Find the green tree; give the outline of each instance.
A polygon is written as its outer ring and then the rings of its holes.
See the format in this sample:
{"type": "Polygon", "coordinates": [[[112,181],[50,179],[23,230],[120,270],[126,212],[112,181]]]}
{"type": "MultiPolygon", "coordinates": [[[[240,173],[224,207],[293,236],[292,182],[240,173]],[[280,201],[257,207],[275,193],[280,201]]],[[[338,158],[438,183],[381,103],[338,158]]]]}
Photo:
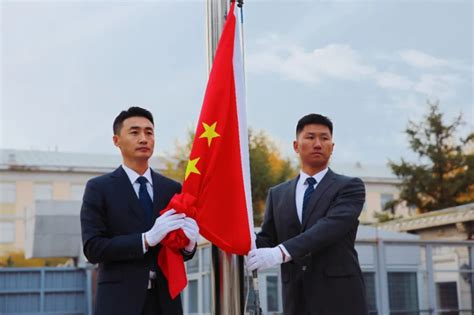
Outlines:
{"type": "MultiPolygon", "coordinates": [[[[282,182],[295,175],[296,171],[291,162],[288,158],[283,158],[274,142],[263,131],[255,132],[249,129],[249,153],[251,177],[251,185],[252,201],[254,213],[254,223],[259,226],[262,220],[265,202],[268,190],[270,187],[282,182]]],[[[184,144],[176,143],[176,147],[174,153],[170,154],[171,158],[167,163],[167,167],[163,172],[164,175],[172,178],[183,183],[186,168],[194,139],[194,132],[189,128],[186,143],[184,144]]]]}
{"type": "Polygon", "coordinates": [[[444,123],[442,114],[439,109],[438,103],[428,103],[429,111],[422,122],[418,124],[410,121],[405,131],[409,139],[410,147],[419,157],[418,163],[409,163],[402,158],[400,164],[390,161],[389,165],[396,176],[402,180],[400,197],[392,203],[386,205],[386,209],[392,207],[396,204],[404,201],[409,206],[415,206],[420,213],[437,210],[474,201],[474,153],[472,149],[474,138],[474,133],[470,133],[466,138],[456,138],[456,132],[463,123],[462,114],[458,116],[449,124],[444,123]]]}

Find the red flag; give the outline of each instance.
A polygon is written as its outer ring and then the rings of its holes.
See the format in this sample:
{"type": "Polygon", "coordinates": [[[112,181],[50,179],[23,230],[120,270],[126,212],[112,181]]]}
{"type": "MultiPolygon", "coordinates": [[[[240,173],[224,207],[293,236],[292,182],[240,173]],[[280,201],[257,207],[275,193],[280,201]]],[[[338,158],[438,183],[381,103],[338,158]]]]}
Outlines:
{"type": "MultiPolygon", "coordinates": [[[[173,197],[168,208],[174,208],[179,212],[183,212],[196,219],[200,228],[200,234],[217,246],[227,252],[242,255],[247,254],[251,247],[252,233],[253,227],[248,149],[248,139],[246,121],[242,55],[240,41],[239,27],[235,10],[235,2],[232,2],[229,12],[217,49],[206,91],[185,176],[182,193],[173,197]]],[[[183,260],[179,250],[188,243],[183,231],[179,230],[170,234],[162,243],[164,246],[159,255],[158,262],[168,281],[170,293],[173,298],[186,286],[186,277],[183,260]]]]}

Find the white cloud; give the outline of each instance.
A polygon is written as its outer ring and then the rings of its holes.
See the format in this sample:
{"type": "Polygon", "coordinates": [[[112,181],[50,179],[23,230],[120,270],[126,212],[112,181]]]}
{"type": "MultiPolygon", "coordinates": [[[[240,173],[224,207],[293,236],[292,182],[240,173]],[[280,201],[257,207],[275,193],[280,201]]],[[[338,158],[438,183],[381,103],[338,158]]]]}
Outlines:
{"type": "Polygon", "coordinates": [[[414,67],[421,68],[432,68],[437,67],[450,66],[450,61],[443,59],[434,57],[430,55],[420,51],[416,50],[405,50],[400,52],[399,51],[400,58],[408,64],[414,67]]]}
{"type": "Polygon", "coordinates": [[[414,88],[417,92],[424,94],[429,97],[441,98],[453,96],[455,93],[456,87],[461,81],[457,76],[453,75],[441,75],[425,74],[421,76],[419,81],[414,88]]]}
{"type": "Polygon", "coordinates": [[[262,73],[266,72],[279,74],[288,79],[309,83],[316,83],[320,82],[322,78],[333,78],[347,80],[358,80],[372,75],[375,71],[375,67],[363,63],[358,53],[348,45],[331,44],[324,47],[315,49],[312,51],[306,51],[301,47],[293,45],[283,45],[278,42],[278,38],[273,35],[259,42],[265,44],[265,51],[258,53],[250,54],[247,60],[247,66],[250,72],[258,73],[262,73]]]}
{"type": "Polygon", "coordinates": [[[400,75],[390,72],[378,72],[374,77],[377,85],[383,88],[390,89],[404,90],[408,90],[412,88],[414,84],[412,81],[400,75]]]}
{"type": "Polygon", "coordinates": [[[333,79],[355,81],[365,80],[369,84],[374,84],[390,93],[399,91],[415,93],[424,98],[442,99],[454,96],[459,85],[463,83],[462,76],[457,70],[463,70],[462,65],[456,62],[437,58],[416,50],[407,50],[391,55],[390,59],[386,59],[384,63],[376,63],[378,57],[373,55],[366,57],[349,45],[337,44],[331,44],[310,51],[287,40],[279,38],[275,33],[256,41],[260,51],[249,55],[247,61],[247,70],[254,73],[268,73],[281,76],[286,79],[315,85],[324,80],[333,79]],[[417,68],[419,72],[416,77],[411,78],[399,72],[400,60],[397,56],[401,56],[405,62],[417,68]],[[446,74],[426,73],[427,68],[441,67],[450,68],[453,74],[446,74]]]}

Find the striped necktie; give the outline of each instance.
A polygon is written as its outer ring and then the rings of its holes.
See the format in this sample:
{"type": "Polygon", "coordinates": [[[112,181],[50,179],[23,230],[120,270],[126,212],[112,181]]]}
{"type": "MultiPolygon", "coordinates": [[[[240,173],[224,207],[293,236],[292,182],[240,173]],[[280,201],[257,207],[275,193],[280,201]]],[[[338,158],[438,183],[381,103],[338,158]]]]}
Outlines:
{"type": "Polygon", "coordinates": [[[314,185],[318,182],[312,177],[308,177],[305,182],[305,184],[308,184],[308,186],[305,191],[303,200],[302,217],[302,221],[303,223],[307,214],[308,210],[306,209],[310,198],[315,189],[314,190],[314,185]]]}

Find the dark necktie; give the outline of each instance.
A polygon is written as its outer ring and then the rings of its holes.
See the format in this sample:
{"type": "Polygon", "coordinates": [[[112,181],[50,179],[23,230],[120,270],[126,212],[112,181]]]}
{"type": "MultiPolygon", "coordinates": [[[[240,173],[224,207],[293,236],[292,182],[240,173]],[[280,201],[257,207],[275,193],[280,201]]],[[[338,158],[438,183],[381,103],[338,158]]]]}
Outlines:
{"type": "Polygon", "coordinates": [[[140,185],[139,192],[139,200],[142,207],[144,209],[147,220],[147,222],[151,222],[152,221],[153,209],[153,202],[147,190],[147,189],[146,185],[148,181],[145,177],[141,176],[137,179],[137,181],[140,185]]]}
{"type": "Polygon", "coordinates": [[[302,217],[302,222],[304,222],[305,218],[305,217],[307,214],[308,210],[306,209],[311,196],[315,189],[314,190],[314,185],[318,182],[312,177],[308,177],[305,182],[308,186],[306,190],[305,191],[303,200],[302,217]]]}

